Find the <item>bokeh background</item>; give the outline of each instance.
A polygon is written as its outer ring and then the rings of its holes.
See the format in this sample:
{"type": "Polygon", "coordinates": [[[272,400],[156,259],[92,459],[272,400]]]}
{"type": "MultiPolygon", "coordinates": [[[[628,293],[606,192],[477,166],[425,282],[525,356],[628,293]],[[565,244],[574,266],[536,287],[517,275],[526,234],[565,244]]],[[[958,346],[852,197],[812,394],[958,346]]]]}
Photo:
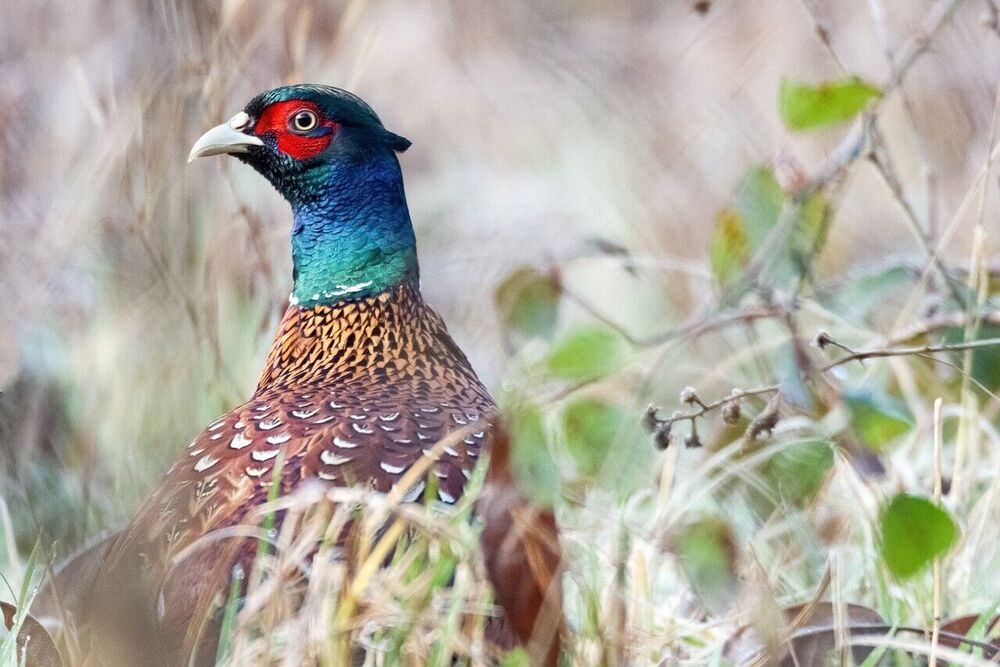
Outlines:
{"type": "MultiPolygon", "coordinates": [[[[65,549],[125,519],[199,428],[250,393],[290,288],[289,211],[259,175],[223,157],[186,164],[189,147],[202,131],[230,117],[258,92],[288,82],[318,82],[348,88],[369,101],[389,128],[414,142],[401,159],[418,240],[425,293],[492,388],[501,388],[511,361],[494,312],[493,289],[520,263],[559,265],[566,280],[605,315],[640,335],[676,325],[713,298],[707,256],[715,217],[748,169],[767,162],[787,181],[814,173],[846,134],[844,126],[800,136],[782,126],[776,101],[783,78],[817,83],[850,72],[877,83],[889,78],[891,57],[916,31],[931,2],[924,0],[665,0],[474,2],[435,0],[222,0],[8,0],[0,4],[0,482],[8,565],[43,531],[65,549]],[[633,267],[623,267],[619,257],[587,253],[598,239],[628,249],[633,267]],[[825,33],[841,65],[820,38],[825,33]]],[[[879,125],[897,166],[906,199],[950,258],[967,258],[977,205],[960,208],[987,155],[1000,68],[1000,40],[993,3],[967,0],[959,8],[881,111],[879,125]]],[[[827,280],[896,256],[924,257],[899,205],[873,167],[861,162],[848,174],[819,266],[827,280]]],[[[712,371],[712,361],[728,349],[725,340],[684,349],[649,384],[640,400],[673,401],[678,387],[712,371]]],[[[997,233],[994,182],[983,202],[987,235],[997,233]]],[[[566,304],[567,320],[588,317],[566,304]]]]}

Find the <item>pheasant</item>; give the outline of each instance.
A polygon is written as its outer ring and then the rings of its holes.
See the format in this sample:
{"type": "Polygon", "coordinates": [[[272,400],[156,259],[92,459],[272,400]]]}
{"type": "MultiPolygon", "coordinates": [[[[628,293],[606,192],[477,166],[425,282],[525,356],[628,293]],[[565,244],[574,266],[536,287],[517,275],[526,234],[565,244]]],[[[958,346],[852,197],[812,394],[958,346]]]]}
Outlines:
{"type": "MultiPolygon", "coordinates": [[[[498,455],[487,476],[481,511],[486,562],[510,621],[506,639],[528,643],[544,599],[558,599],[558,558],[552,514],[532,512],[513,484],[507,465],[507,443],[495,420],[495,403],[438,316],[421,297],[416,247],[397,154],[411,146],[408,140],[387,130],[368,104],[345,90],[315,84],[275,88],[258,96],[226,123],[209,130],[194,144],[188,160],[218,154],[230,154],[262,174],[292,206],[293,291],[252,398],[203,428],[127,526],[63,565],[35,602],[35,615],[60,616],[82,636],[90,664],[187,664],[193,644],[193,609],[229,586],[229,574],[237,563],[247,571],[256,549],[248,540],[235,550],[198,549],[178,561],[177,555],[207,533],[239,525],[253,508],[266,501],[275,480],[284,494],[311,480],[333,485],[366,485],[378,492],[390,492],[409,469],[446,435],[464,430],[431,464],[436,486],[419,482],[405,490],[404,501],[419,501],[432,490],[439,502],[455,504],[478,461],[498,441],[498,455]],[[512,530],[513,522],[526,511],[539,533],[512,530]]],[[[531,649],[537,662],[554,663],[558,642],[554,631],[531,649]]],[[[215,653],[200,651],[195,660],[209,660],[215,653]]]]}

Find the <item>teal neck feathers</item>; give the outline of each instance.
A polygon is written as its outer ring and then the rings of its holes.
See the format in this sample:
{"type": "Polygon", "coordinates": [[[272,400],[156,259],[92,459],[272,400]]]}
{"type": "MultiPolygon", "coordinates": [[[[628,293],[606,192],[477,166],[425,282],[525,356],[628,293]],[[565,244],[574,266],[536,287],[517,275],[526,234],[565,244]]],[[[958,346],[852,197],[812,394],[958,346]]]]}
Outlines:
{"type": "Polygon", "coordinates": [[[405,282],[418,280],[418,268],[414,235],[406,203],[401,173],[397,159],[390,150],[376,150],[348,163],[332,163],[320,165],[300,174],[289,198],[293,211],[292,247],[294,287],[290,301],[300,307],[332,304],[382,293],[405,282]]]}

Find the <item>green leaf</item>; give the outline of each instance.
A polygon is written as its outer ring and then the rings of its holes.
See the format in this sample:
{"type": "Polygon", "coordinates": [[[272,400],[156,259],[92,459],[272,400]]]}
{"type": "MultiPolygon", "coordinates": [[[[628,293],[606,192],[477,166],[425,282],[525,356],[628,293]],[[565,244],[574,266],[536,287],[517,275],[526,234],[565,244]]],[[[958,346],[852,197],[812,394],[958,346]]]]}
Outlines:
{"type": "Polygon", "coordinates": [[[826,82],[817,86],[792,82],[787,80],[781,83],[779,105],[782,118],[787,127],[794,130],[808,130],[826,126],[849,120],[862,111],[871,99],[881,94],[879,89],[855,77],[851,77],[838,81],[826,82]]]}
{"type": "Polygon", "coordinates": [[[808,272],[814,259],[822,250],[826,240],[830,211],[830,207],[823,193],[814,193],[800,201],[790,202],[771,169],[767,167],[757,167],[748,172],[735,190],[732,208],[721,211],[716,218],[715,229],[709,248],[713,276],[718,286],[725,290],[733,285],[753,258],[766,251],[769,263],[763,270],[772,281],[783,283],[808,272]],[[786,205],[794,205],[790,218],[781,223],[787,228],[782,238],[771,238],[782,217],[782,211],[786,205]]]}
{"type": "Polygon", "coordinates": [[[767,167],[757,167],[749,172],[738,185],[733,200],[733,207],[741,219],[749,242],[751,256],[760,250],[769,234],[778,222],[785,200],[785,195],[772,170],[767,167]]]}
{"type": "Polygon", "coordinates": [[[737,583],[735,573],[737,551],[734,537],[730,528],[727,524],[717,519],[705,519],[686,526],[677,537],[674,546],[682,568],[697,593],[710,607],[717,608],[724,606],[732,596],[737,583]]]}
{"type": "Polygon", "coordinates": [[[715,231],[710,244],[710,258],[712,273],[715,280],[720,289],[725,289],[738,279],[750,259],[749,246],[749,240],[740,215],[732,209],[725,209],[717,215],[715,223],[715,231]]]}
{"type": "Polygon", "coordinates": [[[711,260],[713,278],[720,289],[724,291],[734,286],[753,256],[757,253],[777,223],[785,202],[785,194],[770,167],[755,167],[744,176],[733,194],[733,207],[722,210],[715,218],[715,231],[709,244],[709,256],[711,260]]]}
{"type": "Polygon", "coordinates": [[[771,457],[764,466],[762,473],[772,488],[776,489],[779,495],[792,505],[800,506],[809,502],[821,488],[833,463],[833,452],[829,443],[821,440],[814,440],[795,444],[771,457]]]}
{"type": "Polygon", "coordinates": [[[903,402],[885,394],[863,389],[845,391],[842,396],[851,413],[851,425],[856,434],[866,446],[875,451],[880,451],[890,442],[910,431],[913,425],[913,419],[903,402]]]}
{"type": "Polygon", "coordinates": [[[516,647],[504,655],[500,660],[499,667],[530,667],[531,663],[529,655],[523,647],[516,647]]]}
{"type": "Polygon", "coordinates": [[[522,267],[511,273],[497,288],[495,294],[495,301],[504,329],[508,332],[514,332],[527,337],[550,337],[557,322],[557,312],[562,290],[558,276],[551,274],[544,274],[531,267],[522,267]]]}
{"type": "Polygon", "coordinates": [[[906,578],[915,575],[936,558],[946,553],[956,541],[958,531],[955,523],[948,513],[925,498],[901,493],[895,497],[883,511],[881,517],[881,545],[883,557],[890,571],[897,577],[906,578]]]}
{"type": "Polygon", "coordinates": [[[892,305],[894,297],[905,293],[904,288],[911,287],[915,280],[913,270],[906,266],[892,265],[871,273],[865,273],[850,278],[836,297],[834,306],[838,313],[857,323],[867,323],[869,314],[880,311],[892,305]]]}
{"type": "MultiPolygon", "coordinates": [[[[724,290],[735,287],[740,276],[753,259],[761,252],[778,222],[786,198],[771,169],[767,167],[758,167],[749,171],[739,184],[734,192],[732,208],[722,211],[716,218],[716,232],[709,247],[713,273],[719,287],[724,290]]],[[[728,297],[735,299],[740,296],[735,292],[728,297]]]]}
{"type": "Polygon", "coordinates": [[[615,439],[622,427],[624,420],[624,415],[618,407],[598,399],[582,398],[571,403],[562,411],[562,427],[565,446],[576,462],[581,473],[586,476],[595,476],[600,470],[615,439]]]}
{"type": "Polygon", "coordinates": [[[616,372],[624,365],[627,355],[625,344],[619,336],[605,329],[589,328],[576,331],[556,346],[549,355],[546,364],[548,371],[556,377],[573,380],[586,380],[595,379],[616,372]]]}
{"type": "Polygon", "coordinates": [[[776,348],[772,355],[772,364],[776,377],[780,380],[782,399],[790,405],[807,412],[812,412],[816,406],[812,390],[805,380],[802,369],[806,363],[799,359],[799,351],[791,342],[776,348]]]}
{"type": "Polygon", "coordinates": [[[825,244],[826,240],[831,209],[824,195],[820,192],[815,192],[797,205],[795,221],[788,242],[788,248],[795,275],[804,275],[808,273],[815,258],[819,256],[825,244]]]}
{"type": "MultiPolygon", "coordinates": [[[[1000,390],[1000,345],[975,349],[972,353],[972,362],[968,370],[973,378],[992,391],[1000,390]]],[[[1000,325],[992,324],[982,324],[978,331],[977,339],[995,338],[1000,337],[1000,325]]],[[[951,327],[946,330],[944,341],[949,344],[964,342],[964,329],[960,327],[951,327]]]]}
{"type": "Polygon", "coordinates": [[[535,406],[524,406],[505,418],[510,427],[511,445],[511,467],[520,487],[534,504],[543,507],[549,507],[555,504],[561,492],[561,482],[558,468],[548,447],[547,431],[542,413],[535,406]]]}

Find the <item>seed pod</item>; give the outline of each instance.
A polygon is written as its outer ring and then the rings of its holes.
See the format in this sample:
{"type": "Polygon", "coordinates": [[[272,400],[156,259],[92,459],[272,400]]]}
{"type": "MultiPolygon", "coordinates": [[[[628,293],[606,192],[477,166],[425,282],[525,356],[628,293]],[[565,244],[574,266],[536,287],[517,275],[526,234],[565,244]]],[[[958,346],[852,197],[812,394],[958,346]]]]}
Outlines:
{"type": "Polygon", "coordinates": [[[779,409],[781,398],[780,393],[776,393],[773,398],[769,401],[765,408],[751,423],[747,430],[747,438],[751,441],[764,434],[770,434],[779,421],[780,418],[779,409]]]}
{"type": "Polygon", "coordinates": [[[686,448],[699,448],[703,446],[696,430],[692,430],[685,438],[684,443],[686,448]]]}
{"type": "Polygon", "coordinates": [[[657,409],[654,405],[649,405],[643,414],[641,423],[643,427],[647,432],[655,434],[659,426],[662,422],[657,415],[657,409]]]}
{"type": "Polygon", "coordinates": [[[739,401],[733,400],[723,405],[722,410],[722,417],[724,422],[729,425],[734,425],[738,423],[741,416],[741,409],[739,401]]]}
{"type": "Polygon", "coordinates": [[[817,333],[814,339],[813,344],[821,350],[825,349],[829,345],[834,341],[832,339],[826,331],[820,329],[817,333]]]}
{"type": "Polygon", "coordinates": [[[699,402],[699,400],[695,387],[687,386],[680,391],[680,402],[686,404],[693,404],[699,402]]]}
{"type": "Polygon", "coordinates": [[[658,449],[665,450],[670,446],[672,439],[671,433],[672,427],[672,422],[661,422],[654,432],[654,442],[658,449]]]}

